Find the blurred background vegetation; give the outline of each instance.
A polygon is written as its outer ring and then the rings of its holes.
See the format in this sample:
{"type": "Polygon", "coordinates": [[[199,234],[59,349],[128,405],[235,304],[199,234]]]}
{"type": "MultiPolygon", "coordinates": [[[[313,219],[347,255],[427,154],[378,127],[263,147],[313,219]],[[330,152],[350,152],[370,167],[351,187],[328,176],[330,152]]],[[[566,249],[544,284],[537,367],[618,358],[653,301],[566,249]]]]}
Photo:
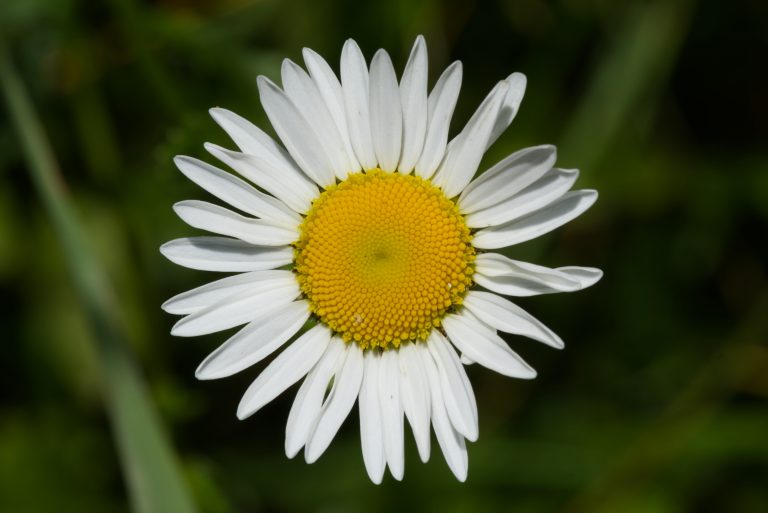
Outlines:
{"type": "Polygon", "coordinates": [[[384,512],[761,512],[768,511],[768,115],[768,5],[763,1],[669,0],[616,2],[605,0],[386,1],[238,0],[1,0],[0,5],[0,64],[4,97],[0,107],[0,329],[0,512],[384,512]],[[550,235],[512,249],[510,255],[548,265],[587,265],[603,268],[606,277],[589,291],[519,301],[563,337],[567,348],[561,353],[521,338],[509,340],[540,372],[537,380],[522,383],[469,367],[479,403],[481,438],[470,446],[469,482],[457,484],[435,447],[430,463],[422,466],[409,440],[405,481],[371,485],[362,466],[356,415],[352,415],[327,453],[313,466],[283,456],[284,426],[293,391],[242,423],[234,417],[240,396],[261,366],[220,382],[196,382],[193,369],[224,338],[174,339],[167,334],[174,320],[158,309],[165,298],[211,279],[204,273],[178,268],[159,256],[160,243],[193,233],[170,211],[175,200],[207,197],[173,168],[171,157],[183,153],[206,159],[203,141],[232,145],[207,114],[208,107],[224,106],[268,127],[254,87],[258,73],[277,79],[283,56],[300,62],[302,46],[313,47],[336,66],[344,39],[355,37],[369,58],[378,47],[386,47],[401,70],[416,34],[427,36],[432,80],[455,58],[464,61],[465,77],[452,132],[463,123],[495,82],[516,70],[527,74],[530,86],[517,119],[490,151],[484,165],[528,144],[558,143],[560,166],[581,168],[579,186],[599,189],[600,201],[582,217],[550,235]]]}

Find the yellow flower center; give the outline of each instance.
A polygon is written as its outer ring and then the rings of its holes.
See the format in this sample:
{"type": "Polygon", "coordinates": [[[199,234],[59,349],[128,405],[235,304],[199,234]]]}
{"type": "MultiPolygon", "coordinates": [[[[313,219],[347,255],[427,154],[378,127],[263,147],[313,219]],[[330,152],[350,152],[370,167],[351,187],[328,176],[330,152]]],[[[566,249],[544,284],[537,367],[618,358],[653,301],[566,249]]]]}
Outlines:
{"type": "Polygon", "coordinates": [[[470,242],[470,232],[456,205],[428,181],[416,176],[376,170],[349,175],[347,179],[328,188],[315,200],[300,229],[300,238],[295,244],[295,268],[301,289],[309,301],[311,310],[328,326],[346,341],[354,341],[362,347],[398,347],[402,341],[424,340],[446,313],[460,304],[471,282],[475,252],[470,242]]]}

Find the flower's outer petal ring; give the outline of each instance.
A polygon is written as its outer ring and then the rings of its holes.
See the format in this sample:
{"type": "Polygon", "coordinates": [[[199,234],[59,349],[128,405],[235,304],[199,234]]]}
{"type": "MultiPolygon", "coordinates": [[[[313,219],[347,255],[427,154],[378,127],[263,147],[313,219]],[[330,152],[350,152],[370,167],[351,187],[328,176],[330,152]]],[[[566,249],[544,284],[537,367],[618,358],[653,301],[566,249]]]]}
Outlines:
{"type": "Polygon", "coordinates": [[[244,212],[277,224],[282,224],[297,231],[302,218],[295,212],[290,209],[280,200],[259,191],[244,181],[222,170],[195,158],[184,156],[176,156],[174,161],[180,171],[192,181],[213,195],[232,206],[244,212]]]}
{"type": "Polygon", "coordinates": [[[201,363],[196,372],[196,377],[201,380],[216,379],[230,376],[245,369],[261,360],[272,353],[297,333],[309,316],[308,302],[302,300],[265,310],[263,314],[225,342],[213,352],[201,363]]]}
{"type": "Polygon", "coordinates": [[[329,382],[336,372],[346,344],[340,339],[333,337],[324,354],[308,374],[298,391],[289,413],[286,429],[285,451],[288,458],[293,458],[306,443],[310,435],[311,431],[322,408],[322,402],[329,382]]]}
{"type": "Polygon", "coordinates": [[[382,353],[380,360],[381,365],[379,371],[379,389],[380,405],[382,409],[382,426],[384,437],[385,454],[390,471],[396,480],[402,480],[404,472],[404,430],[403,411],[400,398],[398,353],[390,350],[382,353]]]}
{"type": "Polygon", "coordinates": [[[527,364],[522,358],[509,348],[507,344],[497,335],[482,329],[471,317],[458,314],[449,314],[443,320],[443,325],[450,340],[462,353],[466,353],[470,359],[489,369],[509,377],[524,379],[532,379],[536,377],[536,371],[527,364]]]}
{"type": "Polygon", "coordinates": [[[400,93],[403,117],[403,144],[402,153],[398,169],[402,173],[408,173],[413,170],[423,150],[429,116],[427,88],[428,74],[428,61],[426,43],[423,36],[419,35],[414,44],[400,83],[400,93]]]}
{"type": "Polygon", "coordinates": [[[507,157],[473,180],[462,192],[458,200],[458,204],[463,213],[472,213],[506,200],[537,180],[552,168],[556,160],[556,148],[550,144],[522,149],[507,157]]]}
{"type": "Polygon", "coordinates": [[[261,373],[246,391],[238,406],[237,415],[239,419],[244,419],[252,415],[306,375],[314,366],[326,350],[331,338],[331,331],[322,324],[317,324],[292,343],[275,358],[261,373]]]}
{"type": "Polygon", "coordinates": [[[477,406],[473,390],[459,359],[453,348],[440,332],[433,330],[428,340],[427,345],[438,370],[442,389],[441,394],[451,422],[455,429],[470,441],[477,441],[479,434],[479,428],[477,406]]]}
{"type": "Polygon", "coordinates": [[[577,217],[591,206],[596,201],[598,194],[593,190],[580,190],[567,193],[551,204],[526,216],[501,225],[483,229],[476,233],[472,241],[473,246],[482,249],[495,249],[521,243],[536,238],[557,228],[577,217]]]}
{"type": "Polygon", "coordinates": [[[176,239],[163,244],[160,248],[160,252],[172,262],[185,267],[198,270],[224,272],[243,272],[273,269],[291,263],[293,256],[293,249],[289,246],[259,246],[250,244],[238,239],[210,236],[202,236],[176,239]]]}
{"type": "Polygon", "coordinates": [[[352,147],[346,117],[343,92],[339,80],[325,60],[319,54],[308,48],[303,48],[303,56],[307,68],[335,122],[343,141],[349,164],[348,173],[355,173],[361,169],[352,147]]]}
{"type": "Polygon", "coordinates": [[[551,330],[527,312],[510,301],[496,294],[471,289],[467,294],[464,300],[464,306],[479,319],[494,328],[504,332],[527,337],[541,342],[558,349],[564,347],[563,341],[551,330]]]}
{"type": "Polygon", "coordinates": [[[331,390],[319,414],[315,425],[305,447],[305,458],[308,463],[314,463],[328,447],[357,400],[361,385],[364,371],[363,352],[357,344],[352,343],[347,345],[344,362],[336,376],[331,390]]]}
{"type": "Polygon", "coordinates": [[[290,208],[298,213],[306,213],[310,207],[312,201],[320,194],[316,184],[300,171],[292,168],[275,166],[275,161],[264,156],[232,151],[211,143],[205,143],[204,147],[212,155],[258,186],[282,201],[290,208]]]}
{"type": "Polygon", "coordinates": [[[285,270],[267,270],[241,273],[208,283],[177,295],[164,302],[161,308],[168,313],[178,315],[185,315],[198,312],[222,300],[251,289],[270,288],[296,280],[292,272],[285,270]],[[264,283],[269,283],[265,288],[264,283]]]}
{"type": "Polygon", "coordinates": [[[382,422],[382,413],[379,396],[379,375],[381,364],[379,352],[374,350],[366,350],[364,356],[364,375],[359,398],[360,433],[363,458],[366,470],[372,482],[381,484],[386,466],[386,458],[384,452],[384,446],[382,422]]]}
{"type": "Polygon", "coordinates": [[[433,181],[437,185],[442,188],[447,198],[452,198],[459,194],[468,184],[476,172],[483,156],[492,127],[508,89],[508,84],[503,81],[498,83],[481,104],[467,123],[464,129],[449,144],[444,158],[438,169],[433,181]]]}
{"type": "Polygon", "coordinates": [[[315,83],[303,69],[289,59],[284,59],[282,67],[282,74],[283,86],[285,93],[301,114],[317,137],[327,156],[337,178],[345,179],[350,168],[350,164],[342,138],[334,121],[315,83]]]}
{"type": "Polygon", "coordinates": [[[375,152],[379,166],[383,171],[392,172],[396,170],[399,162],[401,152],[403,132],[403,116],[400,97],[400,93],[394,68],[391,60],[387,52],[379,49],[374,56],[371,63],[369,86],[369,94],[372,138],[375,152]]]}
{"type": "Polygon", "coordinates": [[[468,456],[464,438],[459,432],[455,430],[448,416],[443,400],[439,375],[434,361],[427,352],[422,352],[423,359],[431,393],[431,417],[433,426],[439,446],[450,469],[460,482],[464,482],[467,478],[468,464],[468,456]]]}
{"type": "Polygon", "coordinates": [[[222,235],[234,237],[249,243],[257,245],[276,246],[285,246],[298,239],[299,234],[297,228],[287,228],[286,226],[261,219],[256,219],[245,217],[225,208],[207,202],[195,200],[187,200],[176,203],[173,207],[178,216],[185,222],[192,227],[222,235]]]}
{"type": "Polygon", "coordinates": [[[523,217],[531,213],[541,209],[561,198],[574,184],[578,176],[578,170],[568,170],[553,168],[536,181],[518,193],[496,204],[464,216],[469,228],[485,228],[491,226],[498,226],[523,217]]]}
{"type": "Polygon", "coordinates": [[[416,353],[423,344],[409,343],[400,345],[399,352],[401,401],[405,415],[411,426],[422,463],[428,461],[430,452],[430,410],[428,385],[425,381],[423,366],[420,356],[416,353]]]}
{"type": "Polygon", "coordinates": [[[603,271],[596,268],[572,266],[566,266],[555,269],[558,271],[564,273],[570,277],[579,280],[582,289],[590,287],[599,281],[603,275],[603,271]]]}
{"type": "Polygon", "coordinates": [[[476,283],[496,293],[520,297],[559,292],[571,292],[580,290],[595,283],[601,274],[596,269],[574,267],[575,272],[559,269],[554,269],[525,262],[513,260],[496,253],[484,253],[475,258],[476,274],[472,277],[476,283]],[[580,272],[585,278],[580,278],[580,272]]]}
{"type": "Polygon", "coordinates": [[[462,62],[456,61],[447,68],[438,80],[428,98],[428,123],[422,152],[415,166],[415,174],[425,179],[431,179],[444,157],[447,144],[449,127],[461,86],[462,78],[462,62]]]}
{"type": "Polygon", "coordinates": [[[198,336],[212,333],[232,328],[250,322],[259,317],[262,312],[275,306],[288,304],[301,294],[296,280],[291,276],[282,276],[267,277],[245,289],[184,317],[175,324],[171,331],[172,335],[185,337],[198,336]]]}
{"type": "Polygon", "coordinates": [[[267,167],[274,170],[279,175],[290,175],[294,178],[306,178],[302,172],[285,149],[254,124],[235,113],[226,109],[216,107],[209,110],[211,116],[230,137],[243,153],[258,157],[268,163],[267,167]]]}
{"type": "Polygon", "coordinates": [[[335,182],[333,163],[321,141],[315,133],[300,110],[290,99],[286,93],[270,80],[263,76],[259,76],[257,82],[262,104],[273,127],[298,166],[321,187],[327,187],[335,182]]]}
{"type": "Polygon", "coordinates": [[[372,138],[369,104],[369,75],[365,60],[360,49],[354,40],[350,39],[345,42],[342,52],[340,71],[346,116],[350,138],[356,157],[365,170],[374,169],[377,165],[377,161],[372,138]]]}
{"type": "Polygon", "coordinates": [[[509,88],[489,138],[486,149],[492,145],[498,138],[509,126],[517,114],[525,92],[527,81],[526,77],[522,73],[514,72],[506,80],[509,84],[509,88]]]}

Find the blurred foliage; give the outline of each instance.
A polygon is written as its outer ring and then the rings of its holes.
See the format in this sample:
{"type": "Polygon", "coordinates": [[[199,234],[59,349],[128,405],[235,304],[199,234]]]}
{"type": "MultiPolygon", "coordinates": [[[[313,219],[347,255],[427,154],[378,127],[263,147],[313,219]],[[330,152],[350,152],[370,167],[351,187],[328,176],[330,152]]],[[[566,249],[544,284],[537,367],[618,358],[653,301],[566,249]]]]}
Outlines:
{"type": "MultiPolygon", "coordinates": [[[[0,32],[41,117],[77,213],[115,291],[120,317],[200,511],[417,511],[708,512],[768,512],[768,224],[768,71],[759,62],[768,52],[768,3],[671,0],[616,2],[601,0],[390,1],[386,2],[229,0],[3,0],[0,4],[0,32]],[[559,166],[582,168],[579,186],[598,188],[601,200],[581,218],[554,233],[514,249],[510,254],[547,265],[595,265],[607,274],[595,288],[575,294],[530,298],[520,302],[565,338],[567,348],[561,353],[518,338],[509,340],[540,372],[533,382],[514,381],[469,367],[480,410],[481,438],[470,446],[469,481],[456,484],[435,447],[430,463],[422,465],[409,441],[405,481],[371,485],[364,472],[354,414],[320,462],[311,466],[283,455],[283,433],[291,393],[242,423],[234,415],[239,396],[262,366],[223,381],[198,383],[192,375],[197,363],[222,340],[220,335],[185,341],[168,336],[173,320],[158,309],[163,299],[207,280],[205,273],[177,268],[158,255],[161,242],[191,233],[169,210],[175,201],[206,196],[174,170],[171,160],[177,153],[206,158],[203,141],[231,145],[206,112],[219,104],[268,127],[255,90],[255,75],[278,77],[282,57],[301,61],[301,47],[310,46],[336,64],[344,39],[355,37],[369,58],[378,47],[387,48],[401,69],[416,33],[427,37],[432,79],[455,58],[464,61],[465,79],[454,123],[454,133],[496,81],[517,69],[529,77],[527,97],[511,129],[491,148],[484,165],[528,144],[560,143],[559,166]]],[[[129,512],[128,494],[102,402],[105,387],[85,306],[80,303],[62,251],[27,172],[19,138],[3,104],[0,117],[0,320],[5,355],[0,366],[0,512],[129,512]]]]}

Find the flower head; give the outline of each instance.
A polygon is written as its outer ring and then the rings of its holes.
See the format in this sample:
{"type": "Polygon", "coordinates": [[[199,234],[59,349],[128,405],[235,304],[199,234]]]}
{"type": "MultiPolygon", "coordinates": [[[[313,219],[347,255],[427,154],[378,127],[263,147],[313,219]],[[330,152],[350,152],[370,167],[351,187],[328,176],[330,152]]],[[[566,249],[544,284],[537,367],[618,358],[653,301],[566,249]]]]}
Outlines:
{"type": "Polygon", "coordinates": [[[598,269],[579,267],[548,268],[510,259],[492,250],[524,242],[557,228],[585,211],[597,198],[595,190],[570,191],[578,171],[555,168],[555,147],[541,146],[519,150],[473,179],[484,153],[515,117],[527,83],[523,74],[514,73],[494,87],[459,134],[448,143],[448,128],[461,86],[461,63],[449,65],[428,95],[426,43],[418,37],[399,84],[389,54],[379,49],[369,67],[354,40],[343,46],[340,81],[325,60],[309,49],[303,50],[307,71],[287,59],[282,66],[282,89],[263,76],[257,80],[262,104],[283,146],[242,117],[221,108],[210,112],[239,148],[237,152],[207,143],[206,150],[247,180],[190,157],[176,157],[176,165],[190,179],[243,214],[204,201],[182,201],[173,208],[189,225],[218,235],[173,240],[161,248],[164,255],[177,264],[195,269],[237,273],[171,298],[162,306],[168,313],[184,315],[171,332],[177,336],[197,336],[245,325],[201,363],[196,374],[201,380],[230,376],[264,359],[287,343],[247,390],[238,408],[238,418],[246,418],[303,378],[289,415],[284,448],[291,458],[303,448],[308,463],[319,458],[357,402],[363,458],[370,479],[381,482],[386,466],[397,480],[404,472],[404,417],[411,426],[421,458],[426,462],[430,453],[430,426],[449,466],[459,480],[466,479],[468,462],[465,441],[478,439],[478,417],[473,390],[462,365],[475,362],[507,376],[530,380],[537,374],[498,336],[498,331],[531,338],[560,349],[562,342],[556,334],[504,296],[518,297],[578,290],[594,284],[603,275],[598,269]]]}

